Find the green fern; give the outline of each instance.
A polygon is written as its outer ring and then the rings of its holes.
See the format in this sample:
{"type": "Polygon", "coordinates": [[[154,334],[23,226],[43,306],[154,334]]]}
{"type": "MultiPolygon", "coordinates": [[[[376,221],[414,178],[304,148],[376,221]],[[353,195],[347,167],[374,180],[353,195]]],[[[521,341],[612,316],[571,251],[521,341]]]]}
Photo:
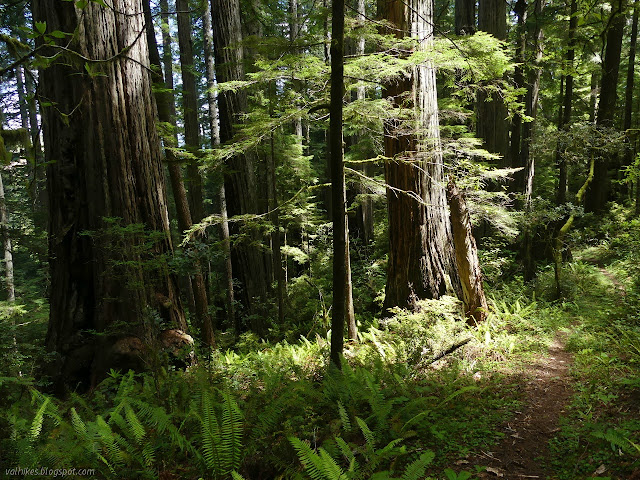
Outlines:
{"type": "Polygon", "coordinates": [[[219,422],[216,413],[216,405],[209,391],[203,388],[198,409],[192,413],[200,422],[202,449],[202,457],[206,467],[216,478],[228,477],[232,471],[238,468],[240,464],[242,451],[242,415],[234,399],[227,393],[222,393],[221,413],[219,422]]]}

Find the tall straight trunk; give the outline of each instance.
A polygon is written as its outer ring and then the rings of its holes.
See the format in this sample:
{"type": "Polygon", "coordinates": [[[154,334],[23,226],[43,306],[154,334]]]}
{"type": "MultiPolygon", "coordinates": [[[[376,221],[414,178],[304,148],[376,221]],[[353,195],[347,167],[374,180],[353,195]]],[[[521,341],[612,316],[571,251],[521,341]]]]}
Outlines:
{"type": "MultiPolygon", "coordinates": [[[[527,11],[527,4],[526,0],[517,0],[514,9],[518,19],[516,28],[517,34],[517,41],[516,45],[515,58],[518,63],[515,68],[514,75],[514,87],[518,89],[525,87],[525,74],[527,51],[527,37],[526,33],[527,11]]],[[[518,167],[523,169],[515,174],[515,180],[512,186],[512,191],[516,191],[521,192],[524,188],[524,180],[525,176],[524,167],[520,162],[521,136],[523,123],[521,114],[516,112],[511,124],[510,149],[510,155],[511,167],[518,168],[518,167]]],[[[518,97],[518,101],[524,103],[525,101],[524,94],[518,97]]]]}
{"type": "Polygon", "coordinates": [[[276,292],[278,308],[278,317],[279,325],[284,325],[284,299],[285,295],[284,278],[284,273],[282,265],[282,257],[280,235],[280,227],[279,204],[277,196],[277,184],[276,169],[275,146],[274,134],[272,132],[270,140],[270,153],[267,158],[268,192],[268,196],[270,200],[269,209],[271,212],[270,219],[273,224],[274,229],[271,240],[272,246],[273,269],[277,286],[276,292]]]}
{"type": "MultiPolygon", "coordinates": [[[[143,6],[146,20],[150,62],[156,73],[153,79],[166,89],[155,94],[159,121],[175,125],[175,103],[173,91],[165,81],[161,73],[160,64],[161,62],[151,16],[149,0],[144,0],[143,6]]],[[[215,346],[215,341],[212,322],[209,312],[209,307],[205,281],[200,261],[196,260],[194,264],[195,271],[190,281],[196,318],[201,331],[203,341],[206,345],[215,346]]],[[[179,162],[170,148],[165,148],[165,155],[176,208],[178,224],[181,234],[192,227],[193,223],[190,208],[179,162]]],[[[165,70],[168,76],[172,76],[171,61],[167,62],[167,57],[171,57],[171,41],[163,39],[165,64],[165,70]]],[[[163,35],[168,34],[168,21],[163,27],[163,35]]],[[[167,7],[166,0],[162,0],[160,8],[167,7]]],[[[163,24],[168,18],[163,16],[163,24]]],[[[171,79],[170,85],[174,84],[171,79]]]]}
{"type": "MultiPolygon", "coordinates": [[[[625,22],[624,8],[625,10],[626,0],[618,0],[613,2],[609,29],[606,36],[606,44],[602,72],[600,97],[596,125],[600,127],[613,127],[616,107],[617,91],[622,42],[625,22]]],[[[585,199],[585,209],[590,212],[602,212],[608,199],[610,186],[609,171],[610,158],[602,157],[595,162],[594,174],[589,193],[585,199]]]]}
{"type": "MultiPolygon", "coordinates": [[[[630,35],[630,43],[625,95],[625,101],[623,125],[623,130],[628,134],[632,124],[633,102],[633,98],[635,67],[638,27],[639,9],[638,0],[634,0],[634,5],[632,21],[632,27],[630,35]]],[[[625,157],[623,162],[623,166],[631,165],[633,161],[633,149],[630,141],[627,141],[627,147],[625,151],[625,157]]]]}
{"type": "MultiPolygon", "coordinates": [[[[482,91],[478,94],[476,110],[477,122],[476,128],[478,137],[484,140],[484,146],[488,151],[502,156],[501,165],[509,166],[508,151],[508,138],[507,109],[499,95],[491,94],[490,98],[482,91]]],[[[480,0],[478,10],[478,30],[484,31],[491,34],[499,40],[506,40],[506,4],[505,0],[480,0]]]]}
{"type": "Polygon", "coordinates": [[[519,164],[524,167],[524,181],[523,190],[525,201],[525,209],[531,208],[531,201],[533,190],[533,181],[535,174],[535,163],[530,151],[530,145],[537,114],[539,98],[541,73],[540,65],[543,55],[543,33],[541,28],[542,18],[541,19],[543,0],[534,0],[534,7],[533,24],[531,43],[531,65],[528,70],[527,75],[527,92],[525,98],[525,114],[532,120],[523,124],[520,153],[519,154],[519,164]]]}
{"type": "MultiPolygon", "coordinates": [[[[217,98],[214,92],[216,84],[211,6],[208,0],[204,0],[203,4],[204,14],[203,18],[204,36],[204,49],[206,66],[207,86],[207,95],[209,110],[210,129],[212,136],[212,145],[216,146],[220,144],[219,118],[217,104],[217,98]]],[[[237,320],[235,312],[235,301],[233,289],[233,270],[231,258],[230,234],[224,182],[221,182],[218,192],[218,200],[221,217],[221,237],[225,258],[224,262],[226,293],[226,305],[227,315],[237,332],[237,320]]]]}
{"type": "MultiPolygon", "coordinates": [[[[519,155],[519,163],[524,169],[522,191],[524,198],[524,211],[531,212],[532,207],[533,183],[535,175],[535,158],[531,155],[530,148],[531,139],[533,135],[534,122],[536,122],[540,87],[541,69],[539,68],[543,54],[543,33],[541,28],[542,0],[534,0],[533,24],[531,43],[530,65],[527,74],[527,91],[525,97],[525,114],[532,120],[523,124],[520,150],[519,155]]],[[[535,265],[533,251],[533,233],[531,225],[527,224],[524,229],[522,246],[524,262],[524,275],[525,281],[531,281],[535,275],[535,265]]]]}
{"type": "MultiPolygon", "coordinates": [[[[2,177],[0,172],[0,230],[2,237],[4,256],[5,286],[7,297],[7,302],[11,304],[15,303],[15,294],[14,271],[12,250],[11,239],[9,229],[9,217],[2,177]]],[[[10,314],[10,323],[12,330],[12,349],[16,358],[19,354],[19,351],[16,337],[15,326],[15,317],[10,314]]],[[[16,376],[22,376],[21,370],[17,369],[16,376]]],[[[1,144],[0,147],[5,148],[1,144]]]]}
{"type": "Polygon", "coordinates": [[[6,201],[2,177],[0,172],[0,230],[2,234],[2,238],[4,254],[5,286],[7,297],[7,301],[11,303],[15,302],[15,295],[14,272],[11,239],[9,229],[9,216],[6,201]]]}
{"type": "MultiPolygon", "coordinates": [[[[355,188],[357,194],[361,196],[359,205],[356,211],[355,217],[356,219],[355,226],[364,244],[368,246],[374,239],[373,199],[369,195],[369,190],[363,182],[358,181],[355,188]]],[[[364,28],[366,21],[365,0],[356,0],[356,17],[358,24],[364,28]]],[[[354,52],[356,56],[361,56],[365,54],[365,50],[366,44],[364,35],[360,35],[355,41],[355,47],[354,52]]],[[[363,163],[357,167],[365,176],[370,177],[374,174],[372,163],[363,163]]],[[[357,101],[365,101],[365,87],[361,86],[356,90],[355,97],[357,101]]],[[[352,139],[352,145],[356,145],[360,142],[356,135],[352,139]]]]}
{"type": "Polygon", "coordinates": [[[330,355],[331,361],[337,368],[341,368],[341,357],[343,350],[346,307],[347,276],[346,265],[348,260],[346,239],[347,235],[346,223],[344,166],[343,161],[343,107],[344,85],[343,71],[344,41],[344,0],[332,0],[332,22],[331,61],[330,114],[330,141],[332,204],[333,242],[333,300],[331,330],[331,344],[330,355]]]}
{"type": "MultiPolygon", "coordinates": [[[[197,156],[201,146],[200,142],[198,112],[198,95],[194,68],[193,41],[192,36],[190,8],[188,0],[176,0],[177,19],[182,83],[182,98],[184,122],[185,146],[191,153],[197,156]]],[[[198,160],[192,160],[187,163],[188,185],[188,198],[193,220],[198,223],[204,217],[203,202],[202,179],[198,167],[198,160]]]]}
{"type": "MultiPolygon", "coordinates": [[[[98,367],[110,368],[108,353],[118,335],[135,335],[148,342],[152,333],[150,310],[158,313],[168,324],[187,330],[175,279],[159,261],[147,262],[149,258],[159,259],[172,253],[166,193],[149,67],[149,52],[144,27],[142,0],[112,0],[108,9],[92,2],[80,11],[73,2],[52,2],[48,0],[33,0],[32,5],[34,22],[45,22],[50,31],[76,32],[73,41],[62,39],[60,43],[78,53],[59,58],[39,74],[41,96],[55,104],[55,108],[45,107],[43,113],[47,185],[50,197],[49,220],[49,246],[51,281],[50,318],[46,341],[47,350],[57,353],[50,370],[56,385],[87,385],[98,367]],[[129,226],[142,223],[154,236],[132,233],[129,226]],[[95,74],[91,76],[77,55],[99,61],[90,67],[95,74]],[[93,336],[92,331],[103,334],[93,336]]],[[[52,55],[59,50],[44,48],[45,55],[52,55]]]]}
{"type": "MultiPolygon", "coordinates": [[[[239,0],[212,0],[212,11],[216,76],[219,83],[244,79],[243,55],[239,0]]],[[[244,242],[234,247],[232,251],[233,272],[240,282],[241,288],[241,299],[249,313],[259,313],[264,303],[268,288],[268,277],[267,260],[263,252],[250,243],[263,241],[256,233],[249,233],[251,242],[244,242]]],[[[256,158],[251,151],[233,156],[227,162],[228,172],[225,176],[225,190],[229,216],[258,213],[258,203],[254,164],[256,158]]],[[[219,95],[218,102],[220,125],[220,139],[222,143],[232,141],[234,134],[234,125],[240,122],[240,116],[247,111],[247,95],[244,90],[234,92],[226,91],[219,95]]]]}
{"type": "Polygon", "coordinates": [[[476,6],[475,0],[455,0],[455,31],[456,35],[473,35],[476,30],[475,12],[476,6]]]}
{"type": "MultiPolygon", "coordinates": [[[[445,188],[443,159],[440,142],[434,66],[429,60],[412,69],[411,77],[401,77],[385,88],[384,95],[399,108],[409,108],[415,113],[414,120],[404,122],[393,118],[385,120],[385,156],[392,158],[385,165],[389,222],[389,258],[384,309],[395,306],[414,308],[416,299],[437,298],[454,289],[459,294],[461,289],[452,242],[452,236],[447,207],[445,188]],[[409,104],[402,104],[410,91],[409,104]]],[[[431,0],[412,0],[408,5],[402,0],[392,0],[384,4],[384,17],[395,26],[394,31],[399,38],[406,32],[420,40],[419,48],[427,50],[433,45],[433,4],[431,0]]]]}
{"type": "Polygon", "coordinates": [[[45,180],[40,126],[38,120],[38,106],[36,100],[36,89],[32,73],[28,70],[24,70],[25,74],[25,84],[29,117],[30,130],[34,164],[33,167],[33,179],[32,179],[36,205],[39,209],[46,210],[48,207],[47,194],[44,184],[45,180]]]}
{"type": "MultiPolygon", "coordinates": [[[[22,127],[25,131],[29,133],[29,138],[32,138],[31,134],[32,130],[30,125],[30,121],[28,109],[29,105],[27,99],[27,94],[25,88],[25,83],[23,75],[24,69],[22,64],[15,69],[15,75],[17,86],[19,105],[20,118],[22,127]]],[[[30,178],[28,185],[28,193],[34,209],[37,201],[37,178],[35,174],[36,166],[36,161],[32,144],[26,144],[24,146],[28,162],[32,170],[29,174],[30,178]]]]}
{"type": "Polygon", "coordinates": [[[599,77],[598,73],[594,71],[591,76],[590,89],[590,102],[589,119],[590,123],[595,124],[598,113],[598,98],[600,87],[599,81],[599,77]]]}
{"type": "MultiPolygon", "coordinates": [[[[572,0],[570,10],[569,30],[568,34],[569,38],[568,47],[566,58],[566,68],[569,70],[566,76],[566,85],[563,99],[562,96],[563,107],[560,114],[558,128],[559,131],[568,129],[571,123],[573,96],[573,83],[574,78],[573,73],[575,54],[575,36],[577,27],[578,19],[577,0],[572,0]]],[[[568,185],[568,175],[566,158],[563,152],[556,148],[556,160],[559,168],[558,181],[558,188],[555,202],[559,205],[565,204],[568,185]]]]}

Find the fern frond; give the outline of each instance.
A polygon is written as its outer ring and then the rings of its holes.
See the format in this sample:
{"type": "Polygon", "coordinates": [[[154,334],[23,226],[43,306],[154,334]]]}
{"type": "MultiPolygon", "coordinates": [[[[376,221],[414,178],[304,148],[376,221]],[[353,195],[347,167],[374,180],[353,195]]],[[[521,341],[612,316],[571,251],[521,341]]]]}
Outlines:
{"type": "Polygon", "coordinates": [[[401,480],[420,480],[422,479],[427,466],[433,461],[435,455],[432,451],[428,451],[421,454],[418,459],[417,459],[409,465],[406,468],[401,480]]]}
{"type": "Polygon", "coordinates": [[[356,421],[364,436],[368,446],[371,450],[375,450],[376,439],[372,431],[367,425],[365,421],[358,417],[356,417],[356,421]]]}
{"type": "Polygon", "coordinates": [[[139,444],[145,436],[146,432],[144,427],[138,418],[133,410],[130,405],[126,405],[125,410],[125,416],[129,427],[137,443],[139,444]]]}
{"type": "Polygon", "coordinates": [[[294,437],[290,437],[289,440],[296,451],[299,459],[305,468],[306,473],[314,480],[327,480],[324,474],[323,467],[323,461],[311,448],[308,444],[294,437]]]}
{"type": "Polygon", "coordinates": [[[242,414],[237,404],[230,394],[224,392],[223,397],[220,434],[222,443],[221,448],[222,465],[220,469],[223,476],[228,476],[230,472],[238,468],[241,462],[243,427],[242,414]]]}
{"type": "Polygon", "coordinates": [[[348,414],[345,408],[343,403],[340,401],[338,401],[338,411],[342,425],[344,430],[348,432],[351,431],[352,427],[348,414]]]}
{"type": "Polygon", "coordinates": [[[50,398],[46,397],[41,405],[38,409],[34,418],[31,425],[30,432],[30,436],[32,440],[37,439],[41,432],[44,419],[44,415],[47,408],[50,402],[50,398]]]}

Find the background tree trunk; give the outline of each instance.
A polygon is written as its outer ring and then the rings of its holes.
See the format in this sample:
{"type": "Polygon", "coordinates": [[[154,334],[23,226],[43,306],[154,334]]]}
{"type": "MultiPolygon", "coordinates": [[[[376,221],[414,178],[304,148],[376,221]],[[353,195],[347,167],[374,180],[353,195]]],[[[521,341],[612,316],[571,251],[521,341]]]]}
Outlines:
{"type": "MultiPolygon", "coordinates": [[[[476,128],[478,137],[484,139],[484,147],[488,151],[502,156],[501,166],[509,166],[508,151],[508,141],[507,109],[500,97],[496,94],[492,94],[489,102],[486,93],[480,91],[478,94],[476,110],[477,122],[476,128]]],[[[491,34],[499,40],[506,40],[506,4],[505,0],[480,0],[478,10],[478,30],[484,31],[491,34]]]]}
{"type": "MultiPolygon", "coordinates": [[[[624,9],[626,4],[625,0],[618,0],[613,3],[609,29],[606,36],[606,45],[602,71],[600,97],[596,125],[600,127],[613,127],[616,104],[620,60],[625,21],[624,9]]],[[[593,179],[590,185],[590,190],[585,199],[585,209],[590,212],[600,212],[604,210],[608,197],[610,184],[609,171],[610,158],[602,157],[596,160],[593,179]]]]}
{"type": "MultiPolygon", "coordinates": [[[[151,16],[149,1],[145,0],[144,4],[149,48],[150,64],[155,67],[156,75],[155,79],[161,86],[165,86],[166,90],[155,94],[156,101],[158,108],[158,121],[175,125],[175,119],[172,115],[175,111],[173,90],[168,88],[161,74],[159,53],[151,16]]],[[[214,346],[215,342],[212,320],[209,314],[207,292],[201,262],[197,259],[194,263],[194,273],[189,279],[193,296],[194,308],[193,312],[200,328],[203,342],[207,345],[214,346]]],[[[180,164],[170,148],[166,148],[165,153],[177,214],[178,226],[182,235],[186,230],[190,229],[193,224],[186,191],[184,186],[180,164]]],[[[168,74],[172,76],[171,64],[165,61],[165,67],[168,74]]],[[[170,54],[171,44],[169,40],[165,54],[165,60],[170,54]]],[[[166,7],[166,0],[163,2],[166,7]]]]}
{"type": "MultiPolygon", "coordinates": [[[[216,74],[219,83],[236,80],[244,80],[242,38],[240,20],[240,6],[238,0],[212,0],[212,9],[216,74]]],[[[232,252],[233,272],[239,278],[241,286],[241,299],[250,314],[260,311],[268,290],[268,271],[266,265],[267,260],[264,253],[247,242],[236,246],[232,252]]],[[[258,213],[257,189],[254,166],[255,156],[251,151],[231,158],[227,161],[228,173],[225,177],[225,188],[230,216],[245,214],[258,213]]],[[[220,139],[222,143],[231,141],[234,134],[234,124],[239,123],[241,114],[247,110],[247,96],[244,90],[234,92],[226,91],[219,95],[218,102],[220,125],[220,139]]],[[[256,242],[261,240],[256,233],[250,233],[251,240],[256,242]]]]}
{"type": "Polygon", "coordinates": [[[76,56],[61,58],[40,73],[40,89],[43,97],[57,105],[43,109],[47,185],[50,196],[49,248],[51,277],[50,316],[46,347],[57,355],[51,371],[55,384],[88,385],[93,364],[98,365],[114,338],[108,335],[96,339],[83,332],[90,330],[112,334],[136,335],[146,340],[150,337],[149,309],[156,310],[168,324],[186,330],[186,325],[175,281],[165,267],[147,263],[145,258],[159,258],[172,252],[166,195],[148,65],[149,55],[141,1],[114,0],[110,9],[91,2],[82,10],[76,9],[74,3],[33,0],[34,21],[46,23],[48,29],[76,33],[72,42],[62,41],[85,58],[108,61],[90,65],[89,70],[100,74],[91,75],[76,56]],[[144,224],[148,232],[156,232],[154,238],[144,234],[131,234],[117,227],[144,224]],[[126,56],[118,56],[122,48],[128,48],[126,56]],[[105,217],[122,219],[112,224],[105,217]],[[95,232],[90,236],[81,234],[88,231],[95,232]],[[144,257],[139,250],[144,245],[144,257]]]}
{"type": "Polygon", "coordinates": [[[472,35],[476,32],[475,24],[476,26],[475,14],[476,4],[475,0],[455,0],[455,31],[456,35],[472,35]]]}

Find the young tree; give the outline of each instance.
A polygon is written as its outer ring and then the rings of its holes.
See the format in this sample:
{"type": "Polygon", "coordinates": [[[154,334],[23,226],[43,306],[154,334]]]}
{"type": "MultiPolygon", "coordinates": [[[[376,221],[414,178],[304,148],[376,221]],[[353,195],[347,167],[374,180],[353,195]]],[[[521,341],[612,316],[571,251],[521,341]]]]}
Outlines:
{"type": "Polygon", "coordinates": [[[109,9],[91,1],[81,9],[77,3],[58,0],[33,0],[32,5],[35,24],[46,26],[46,33],[63,32],[73,35],[72,40],[49,38],[54,44],[43,49],[53,62],[40,72],[40,95],[52,105],[43,109],[47,186],[50,197],[49,246],[51,279],[50,316],[46,347],[57,355],[51,372],[57,385],[87,385],[95,365],[104,365],[104,358],[116,337],[110,335],[92,336],[89,331],[135,335],[146,340],[151,336],[151,316],[155,310],[168,324],[187,329],[175,281],[162,263],[162,257],[172,253],[165,187],[152,93],[147,40],[145,34],[142,1],[113,0],[109,9]],[[145,233],[135,226],[145,224],[145,233]]]}
{"type": "Polygon", "coordinates": [[[332,35],[330,51],[331,59],[330,138],[329,143],[330,149],[331,171],[333,238],[333,309],[331,327],[331,350],[330,355],[332,363],[339,368],[341,367],[340,357],[343,351],[347,288],[347,246],[345,181],[344,174],[343,151],[343,130],[344,63],[344,0],[332,0],[332,35]]]}
{"type": "MultiPolygon", "coordinates": [[[[385,165],[389,222],[389,259],[384,309],[395,306],[412,307],[416,298],[438,298],[449,290],[459,291],[460,285],[453,248],[445,191],[444,168],[440,142],[435,77],[435,69],[429,59],[419,65],[412,68],[411,76],[402,77],[386,87],[384,94],[398,111],[410,111],[409,119],[404,121],[394,117],[385,121],[385,156],[390,158],[385,165]],[[415,124],[419,128],[416,135],[415,124]]],[[[407,5],[402,0],[392,0],[384,4],[384,17],[394,25],[397,37],[407,35],[416,39],[421,48],[428,49],[433,40],[433,4],[431,0],[413,0],[407,5]]]]}

